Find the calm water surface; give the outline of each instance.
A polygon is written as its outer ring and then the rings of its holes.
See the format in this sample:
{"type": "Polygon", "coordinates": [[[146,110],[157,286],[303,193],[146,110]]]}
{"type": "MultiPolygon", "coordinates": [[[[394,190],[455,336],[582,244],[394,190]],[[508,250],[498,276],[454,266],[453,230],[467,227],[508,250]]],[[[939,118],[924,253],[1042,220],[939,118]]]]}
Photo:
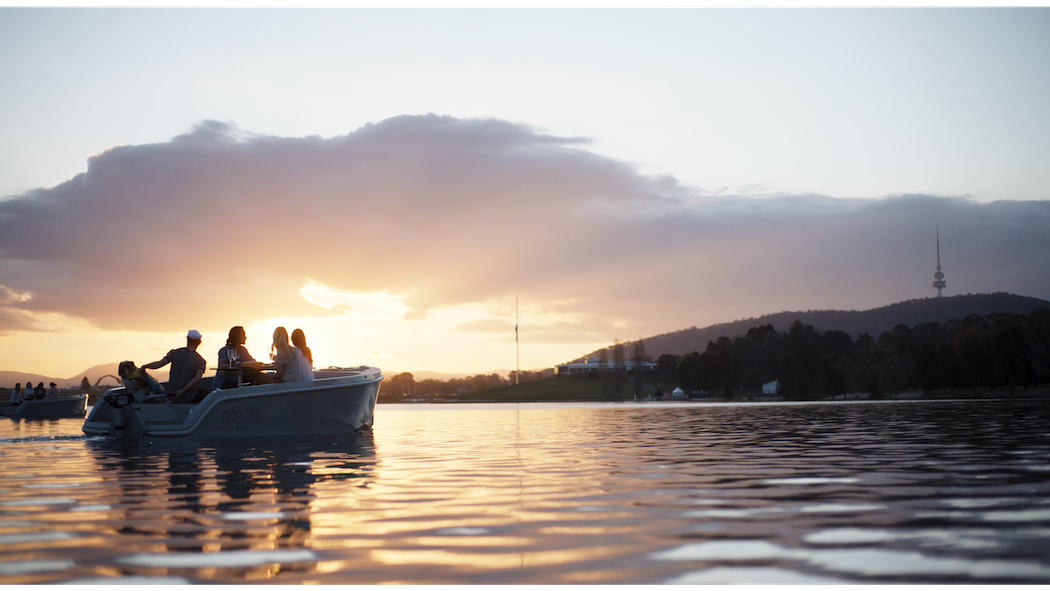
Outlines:
{"type": "Polygon", "coordinates": [[[1050,583],[1050,401],[970,401],[809,404],[577,404],[379,405],[373,431],[337,439],[121,443],[82,435],[77,419],[0,422],[0,583],[409,583],[413,584],[700,583],[1050,583]]]}

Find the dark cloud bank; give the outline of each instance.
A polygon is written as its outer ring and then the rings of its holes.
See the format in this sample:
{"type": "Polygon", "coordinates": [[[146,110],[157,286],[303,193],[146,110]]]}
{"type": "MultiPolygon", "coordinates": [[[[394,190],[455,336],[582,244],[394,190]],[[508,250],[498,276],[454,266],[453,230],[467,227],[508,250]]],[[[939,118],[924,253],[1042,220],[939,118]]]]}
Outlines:
{"type": "Polygon", "coordinates": [[[958,197],[903,195],[874,199],[836,199],[818,195],[716,196],[678,185],[673,179],[641,176],[630,165],[588,152],[584,140],[542,135],[527,127],[497,120],[467,120],[429,115],[395,117],[336,138],[287,138],[246,134],[227,124],[208,121],[164,144],[115,147],[89,159],[88,171],[53,188],[36,190],[0,201],[0,331],[42,330],[41,319],[54,311],[108,329],[178,331],[189,325],[220,331],[262,309],[273,315],[331,314],[297,295],[308,277],[337,289],[406,293],[418,316],[436,306],[518,296],[554,312],[575,312],[579,321],[551,326],[550,340],[571,340],[574,332],[602,332],[630,339],[665,331],[790,309],[863,309],[933,294],[934,228],[939,223],[948,294],[1004,291],[1050,299],[1050,200],[984,202],[958,197]]]}

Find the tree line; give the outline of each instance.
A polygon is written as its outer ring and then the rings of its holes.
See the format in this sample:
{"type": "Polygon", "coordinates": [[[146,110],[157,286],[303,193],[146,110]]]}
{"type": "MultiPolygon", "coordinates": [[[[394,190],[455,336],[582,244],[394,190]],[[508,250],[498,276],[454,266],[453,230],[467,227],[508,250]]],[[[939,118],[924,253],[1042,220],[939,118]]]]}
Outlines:
{"type": "Polygon", "coordinates": [[[705,351],[678,355],[666,354],[659,356],[653,380],[678,383],[684,391],[721,395],[730,400],[739,393],[760,393],[763,384],[778,380],[778,394],[792,400],[813,399],[849,393],[866,393],[875,398],[889,392],[921,389],[925,393],[983,388],[1012,388],[1050,381],[1050,308],[1038,308],[1027,315],[1009,314],[974,315],[940,324],[932,321],[914,326],[899,325],[876,338],[863,332],[855,339],[842,330],[820,331],[797,320],[781,335],[769,324],[750,328],[745,335],[732,338],[723,336],[709,342],[705,351]]]}
{"type": "MultiPolygon", "coordinates": [[[[643,341],[616,344],[596,352],[603,399],[646,398],[658,385],[677,384],[687,392],[729,398],[760,393],[764,384],[777,380],[778,394],[789,400],[817,399],[850,393],[865,393],[874,398],[893,392],[920,390],[925,393],[975,391],[979,388],[1013,388],[1050,382],[1050,308],[1039,308],[1026,315],[1012,314],[971,315],[944,323],[928,322],[911,327],[902,324],[876,337],[863,332],[855,338],[841,330],[820,331],[797,320],[781,333],[770,324],[752,327],[742,336],[711,339],[703,352],[696,351],[682,355],[662,354],[657,358],[654,371],[627,370],[625,361],[651,361],[643,341]]],[[[490,387],[516,383],[513,371],[507,378],[494,373],[447,380],[425,379],[417,382],[410,372],[387,377],[380,392],[380,401],[445,398],[490,387]]],[[[519,384],[552,377],[553,369],[519,372],[519,384]]]]}

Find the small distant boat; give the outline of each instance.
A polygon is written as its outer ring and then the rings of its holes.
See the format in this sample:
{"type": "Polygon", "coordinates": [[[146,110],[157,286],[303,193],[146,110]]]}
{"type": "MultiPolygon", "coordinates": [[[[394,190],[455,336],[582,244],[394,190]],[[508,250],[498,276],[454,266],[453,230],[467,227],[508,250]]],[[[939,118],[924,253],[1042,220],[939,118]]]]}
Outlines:
{"type": "Polygon", "coordinates": [[[62,396],[55,398],[44,399],[26,400],[17,405],[9,402],[0,403],[0,416],[15,418],[58,418],[84,416],[86,409],[88,396],[84,394],[72,396],[62,396]]]}
{"type": "MultiPolygon", "coordinates": [[[[107,391],[93,407],[82,428],[85,434],[122,438],[157,437],[190,438],[214,438],[340,434],[371,426],[382,375],[378,367],[315,369],[315,380],[274,384],[248,385],[211,391],[196,404],[170,403],[164,394],[148,396],[120,387],[107,391]]],[[[210,384],[210,376],[203,379],[210,384]]]]}

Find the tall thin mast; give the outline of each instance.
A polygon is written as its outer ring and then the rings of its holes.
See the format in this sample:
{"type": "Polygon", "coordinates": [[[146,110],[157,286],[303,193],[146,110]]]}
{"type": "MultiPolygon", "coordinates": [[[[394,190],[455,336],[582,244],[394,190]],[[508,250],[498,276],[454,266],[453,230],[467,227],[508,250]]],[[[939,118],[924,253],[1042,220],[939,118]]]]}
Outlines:
{"type": "Polygon", "coordinates": [[[520,352],[518,322],[518,298],[516,295],[515,304],[515,311],[516,315],[515,332],[516,354],[516,362],[515,383],[517,386],[520,382],[520,352]]]}
{"type": "Polygon", "coordinates": [[[942,271],[942,268],[940,260],[939,247],[939,225],[938,223],[936,238],[937,258],[936,271],[934,275],[933,288],[937,289],[937,297],[941,297],[941,293],[944,288],[946,288],[946,283],[944,280],[945,275],[942,271]]]}

